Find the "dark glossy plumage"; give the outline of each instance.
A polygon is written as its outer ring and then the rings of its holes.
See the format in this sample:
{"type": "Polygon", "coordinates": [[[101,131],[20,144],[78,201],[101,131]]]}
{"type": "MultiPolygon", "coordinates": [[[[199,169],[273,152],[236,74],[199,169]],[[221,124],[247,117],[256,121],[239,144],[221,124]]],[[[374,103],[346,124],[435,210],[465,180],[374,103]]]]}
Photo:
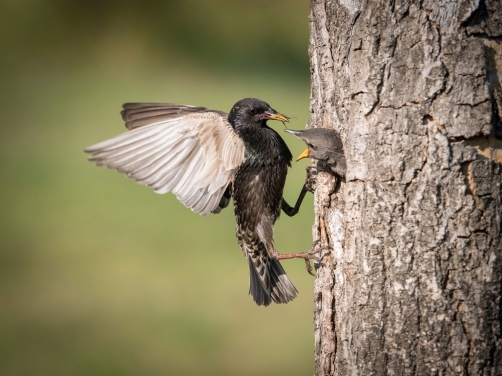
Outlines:
{"type": "Polygon", "coordinates": [[[287,117],[276,112],[266,103],[258,99],[246,98],[236,103],[229,114],[201,107],[177,104],[141,103],[126,103],[121,114],[129,131],[121,135],[89,147],[85,151],[92,154],[89,160],[116,170],[144,185],[154,188],[156,193],[172,192],[183,204],[199,214],[218,213],[229,204],[230,198],[233,197],[238,241],[248,261],[250,276],[250,292],[257,305],[268,305],[272,302],[286,303],[295,298],[297,292],[279,262],[273,244],[273,227],[282,209],[288,204],[281,198],[288,168],[292,158],[291,153],[279,135],[266,124],[267,120],[289,121],[287,117]]]}
{"type": "Polygon", "coordinates": [[[236,216],[238,241],[248,258],[250,273],[250,291],[258,305],[268,305],[272,301],[279,303],[285,303],[293,299],[296,295],[296,290],[285,273],[279,262],[273,256],[273,225],[280,215],[283,191],[288,168],[291,164],[292,156],[288,148],[280,136],[272,129],[266,125],[266,119],[260,120],[248,115],[253,107],[260,112],[265,112],[270,108],[266,103],[252,99],[246,99],[233,106],[241,110],[236,114],[231,112],[229,118],[230,123],[235,127],[236,132],[244,142],[246,149],[246,160],[238,169],[233,184],[234,211],[236,216]]]}

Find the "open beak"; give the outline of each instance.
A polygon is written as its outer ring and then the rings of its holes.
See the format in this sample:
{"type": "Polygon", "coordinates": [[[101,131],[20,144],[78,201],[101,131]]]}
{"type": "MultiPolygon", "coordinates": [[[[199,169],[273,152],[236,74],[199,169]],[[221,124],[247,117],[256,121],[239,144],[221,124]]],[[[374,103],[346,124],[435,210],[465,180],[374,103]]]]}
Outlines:
{"type": "Polygon", "coordinates": [[[309,149],[307,148],[297,159],[296,161],[298,161],[304,158],[308,158],[309,156],[309,149]]]}
{"type": "Polygon", "coordinates": [[[277,120],[283,122],[289,122],[289,120],[290,118],[284,115],[279,113],[272,109],[270,109],[270,110],[264,113],[265,117],[268,119],[273,120],[277,120]]]}

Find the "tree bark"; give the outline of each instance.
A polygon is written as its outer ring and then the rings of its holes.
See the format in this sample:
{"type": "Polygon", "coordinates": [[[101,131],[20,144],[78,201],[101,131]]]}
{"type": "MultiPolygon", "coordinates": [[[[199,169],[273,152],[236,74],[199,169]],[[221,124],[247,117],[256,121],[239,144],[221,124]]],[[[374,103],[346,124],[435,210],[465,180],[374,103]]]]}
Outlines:
{"type": "Polygon", "coordinates": [[[502,246],[501,242],[502,124],[502,2],[498,0],[397,0],[388,2],[351,0],[312,0],[310,17],[311,115],[308,126],[338,129],[342,137],[347,161],[347,176],[343,182],[328,173],[319,171],[315,196],[316,221],[313,230],[314,238],[333,248],[322,256],[315,286],[315,308],[314,315],[316,375],[502,375],[502,246]]]}

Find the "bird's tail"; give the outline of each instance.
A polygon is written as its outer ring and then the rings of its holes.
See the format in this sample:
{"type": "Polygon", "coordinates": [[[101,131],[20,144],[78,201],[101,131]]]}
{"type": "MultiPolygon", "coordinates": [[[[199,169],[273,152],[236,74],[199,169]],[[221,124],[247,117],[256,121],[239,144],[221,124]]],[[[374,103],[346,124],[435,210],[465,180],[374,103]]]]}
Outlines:
{"type": "Polygon", "coordinates": [[[261,305],[268,306],[272,301],[277,304],[286,303],[294,299],[297,295],[297,291],[284,270],[278,260],[272,258],[265,252],[259,254],[253,253],[248,253],[248,261],[250,277],[250,293],[257,305],[261,305]]]}

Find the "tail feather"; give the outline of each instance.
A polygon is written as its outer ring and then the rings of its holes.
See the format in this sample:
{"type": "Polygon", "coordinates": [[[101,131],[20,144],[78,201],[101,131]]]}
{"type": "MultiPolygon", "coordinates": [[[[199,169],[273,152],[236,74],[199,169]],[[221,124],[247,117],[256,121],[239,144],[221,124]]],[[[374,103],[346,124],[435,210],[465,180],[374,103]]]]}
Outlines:
{"type": "Polygon", "coordinates": [[[271,286],[272,290],[271,295],[272,300],[276,303],[286,303],[294,299],[297,295],[297,291],[295,287],[290,280],[279,261],[273,258],[270,265],[271,269],[270,273],[272,281],[271,286]]]}
{"type": "Polygon", "coordinates": [[[252,295],[253,299],[258,306],[266,306],[270,305],[271,301],[270,292],[265,289],[262,281],[258,274],[257,270],[254,266],[252,261],[249,256],[248,260],[250,279],[250,288],[249,293],[252,295]]]}
{"type": "Polygon", "coordinates": [[[253,255],[248,255],[248,261],[250,277],[250,293],[257,305],[268,306],[272,301],[277,304],[286,303],[294,299],[297,295],[297,290],[291,282],[278,260],[270,258],[267,254],[255,257],[255,262],[253,262],[253,255]]]}

